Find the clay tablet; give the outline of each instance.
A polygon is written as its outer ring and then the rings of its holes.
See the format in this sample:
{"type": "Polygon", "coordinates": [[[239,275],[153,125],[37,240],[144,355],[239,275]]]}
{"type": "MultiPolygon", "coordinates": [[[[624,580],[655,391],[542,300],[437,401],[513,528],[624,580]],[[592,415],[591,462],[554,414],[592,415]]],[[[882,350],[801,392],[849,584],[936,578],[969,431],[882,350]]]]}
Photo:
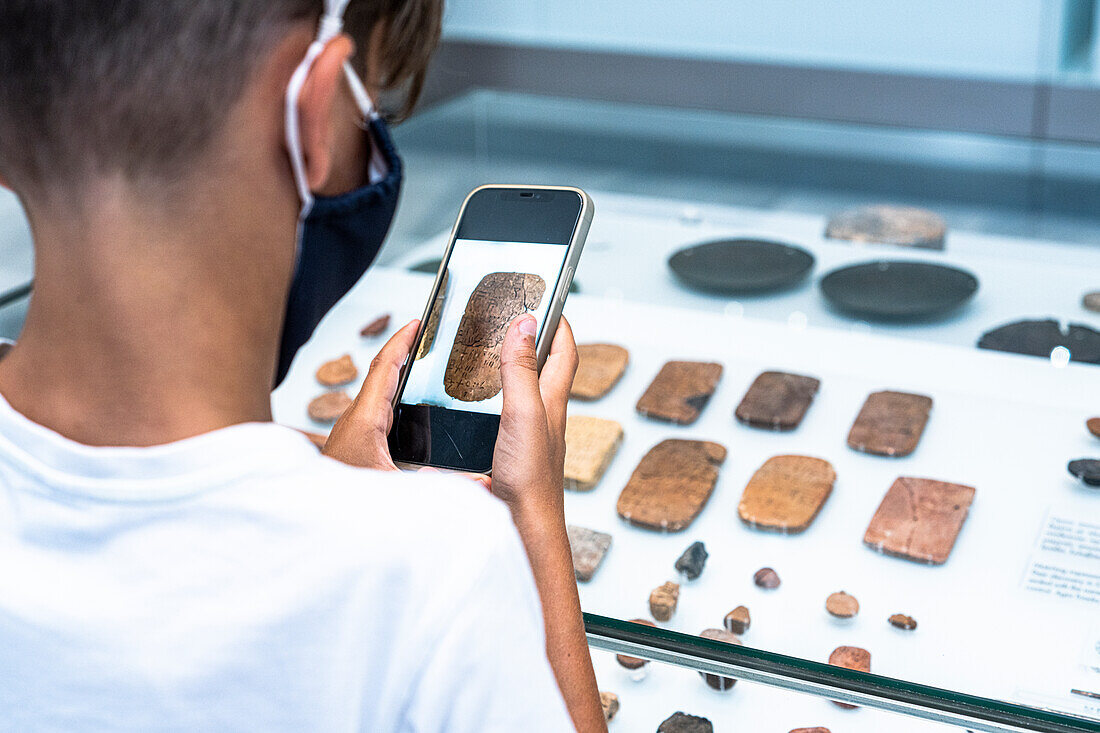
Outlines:
{"type": "MultiPolygon", "coordinates": [[[[616,661],[622,666],[627,669],[633,670],[641,668],[647,664],[648,660],[643,659],[622,654],[616,654],[616,661]]],[[[633,619],[629,622],[655,628],[656,626],[653,622],[647,619],[633,619]]]]}
{"type": "Polygon", "coordinates": [[[594,417],[570,415],[567,419],[565,435],[566,447],[564,470],[565,488],[577,491],[589,491],[597,485],[620,446],[623,438],[623,429],[617,422],[594,417]]]}
{"type": "Polygon", "coordinates": [[[651,591],[649,598],[649,605],[651,614],[656,620],[664,622],[669,621],[677,609],[680,586],[676,583],[669,581],[651,591]]]}
{"type": "Polygon", "coordinates": [[[570,394],[572,398],[583,400],[596,400],[606,395],[622,376],[629,361],[629,351],[617,344],[578,344],[579,363],[570,394]]]}
{"type": "Polygon", "coordinates": [[[1100,438],[1100,417],[1095,417],[1087,419],[1086,423],[1086,427],[1093,436],[1100,438]]]}
{"type": "Polygon", "coordinates": [[[844,211],[833,216],[828,222],[825,237],[862,242],[880,243],[943,250],[946,231],[946,226],[943,220],[933,212],[918,208],[887,205],[872,205],[844,211]]]}
{"type": "Polygon", "coordinates": [[[776,430],[792,430],[800,424],[820,385],[820,381],[813,377],[768,370],[757,376],[735,411],[735,416],[741,422],[754,427],[776,430]]]}
{"type": "Polygon", "coordinates": [[[1100,312],[1100,291],[1095,291],[1084,294],[1082,298],[1082,306],[1086,309],[1095,312],[1100,312]]]}
{"type": "Polygon", "coordinates": [[[576,579],[582,582],[588,582],[592,577],[602,562],[611,545],[612,539],[611,535],[575,525],[568,525],[567,530],[576,579]]]}
{"type": "MultiPolygon", "coordinates": [[[[743,645],[742,641],[734,634],[726,630],[713,628],[708,628],[701,632],[700,636],[706,639],[718,641],[739,646],[743,645]]],[[[716,690],[723,691],[730,689],[735,685],[736,679],[703,672],[698,673],[710,687],[716,690]]]]}
{"type": "Polygon", "coordinates": [[[824,460],[807,456],[784,455],[769,458],[750,480],[743,493],[738,510],[741,520],[752,527],[792,534],[804,531],[812,522],[831,493],[837,475],[831,464],[824,460]]]}
{"type": "Polygon", "coordinates": [[[636,407],[637,412],[651,418],[686,425],[696,421],[715,390],[724,368],[719,363],[684,361],[669,361],[661,369],[638,401],[636,407]]]}
{"type": "Polygon", "coordinates": [[[713,442],[667,439],[654,446],[641,460],[618,498],[617,511],[622,518],[637,526],[660,531],[680,531],[688,527],[701,511],[709,498],[718,479],[719,468],[726,456],[726,447],[713,442]]]}
{"type": "Polygon", "coordinates": [[[360,332],[360,337],[375,337],[383,334],[389,327],[391,319],[391,314],[387,313],[372,320],[363,327],[360,332]]]}
{"type": "Polygon", "coordinates": [[[541,303],[546,283],[539,275],[518,273],[498,272],[484,276],[469,298],[455,338],[444,377],[444,387],[447,394],[457,400],[475,402],[489,399],[501,391],[500,365],[501,346],[508,326],[514,318],[537,307],[541,303]]]}
{"type": "Polygon", "coordinates": [[[358,371],[350,355],[346,354],[337,359],[326,362],[319,367],[315,375],[318,382],[322,385],[332,387],[345,385],[354,381],[358,375],[358,371]]]}
{"type": "Polygon", "coordinates": [[[876,551],[921,563],[940,564],[946,562],[966,518],[975,493],[972,487],[923,478],[899,477],[888,490],[865,532],[864,543],[876,551]]]}
{"type": "Polygon", "coordinates": [[[342,391],[326,392],[313,399],[308,405],[307,410],[309,417],[315,421],[325,423],[335,422],[352,403],[352,398],[342,391]]]}
{"type": "Polygon", "coordinates": [[[873,454],[898,457],[907,456],[915,450],[925,428],[933,402],[931,398],[923,395],[889,391],[882,391],[869,394],[848,435],[848,445],[855,450],[873,454]]]}
{"type": "Polygon", "coordinates": [[[447,299],[449,283],[449,269],[443,276],[426,321],[423,334],[416,352],[415,360],[423,359],[432,349],[447,299]]]}

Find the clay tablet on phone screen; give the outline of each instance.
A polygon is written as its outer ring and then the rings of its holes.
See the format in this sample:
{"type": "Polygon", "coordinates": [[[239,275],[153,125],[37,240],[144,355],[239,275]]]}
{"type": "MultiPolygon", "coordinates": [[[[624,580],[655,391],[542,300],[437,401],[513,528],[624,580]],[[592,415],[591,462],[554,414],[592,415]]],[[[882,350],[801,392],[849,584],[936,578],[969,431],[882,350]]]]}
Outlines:
{"type": "Polygon", "coordinates": [[[621,493],[617,503],[617,512],[624,519],[637,526],[660,531],[680,531],[688,527],[703,509],[717,482],[720,466],[726,458],[726,447],[713,442],[673,439],[667,439],[654,446],[641,460],[621,493]]]}
{"type": "Polygon", "coordinates": [[[423,359],[432,349],[446,302],[449,283],[449,270],[443,273],[440,285],[435,297],[424,328],[424,333],[417,350],[415,360],[423,359]]]}
{"type": "Polygon", "coordinates": [[[499,272],[486,275],[471,294],[457,332],[444,377],[444,386],[447,394],[456,399],[469,402],[481,401],[495,396],[501,391],[500,363],[502,342],[510,322],[521,314],[535,309],[541,303],[546,284],[542,278],[533,274],[499,272]]]}
{"type": "Polygon", "coordinates": [[[973,487],[924,478],[899,477],[888,490],[865,532],[864,543],[873,549],[891,555],[922,563],[941,564],[947,561],[967,515],[975,493],[973,487]]]}

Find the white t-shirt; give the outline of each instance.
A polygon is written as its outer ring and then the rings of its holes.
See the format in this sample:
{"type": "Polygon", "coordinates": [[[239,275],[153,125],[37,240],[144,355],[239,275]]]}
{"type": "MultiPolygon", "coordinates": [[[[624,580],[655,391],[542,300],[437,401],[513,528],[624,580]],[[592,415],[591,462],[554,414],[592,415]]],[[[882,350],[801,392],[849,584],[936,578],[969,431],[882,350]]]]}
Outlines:
{"type": "Polygon", "coordinates": [[[529,565],[506,508],[474,483],[452,477],[384,473],[352,468],[320,456],[303,435],[273,424],[243,424],[168,445],[149,448],[94,448],[75,443],[26,419],[0,398],[0,729],[16,731],[557,731],[573,730],[545,654],[540,608],[529,565]]]}

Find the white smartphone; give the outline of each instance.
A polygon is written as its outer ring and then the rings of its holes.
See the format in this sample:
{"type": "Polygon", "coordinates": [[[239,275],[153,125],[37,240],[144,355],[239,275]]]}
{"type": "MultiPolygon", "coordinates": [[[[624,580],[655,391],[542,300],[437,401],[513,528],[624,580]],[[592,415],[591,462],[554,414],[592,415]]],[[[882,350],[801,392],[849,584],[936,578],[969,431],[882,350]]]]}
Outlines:
{"type": "Polygon", "coordinates": [[[468,195],[459,213],[421,321],[416,345],[403,369],[394,405],[394,421],[389,437],[390,453],[397,464],[406,467],[426,466],[477,473],[490,473],[502,406],[500,371],[501,345],[509,323],[522,313],[531,313],[537,319],[536,348],[540,371],[549,351],[595,209],[589,196],[577,187],[490,185],[477,188],[468,195]]]}

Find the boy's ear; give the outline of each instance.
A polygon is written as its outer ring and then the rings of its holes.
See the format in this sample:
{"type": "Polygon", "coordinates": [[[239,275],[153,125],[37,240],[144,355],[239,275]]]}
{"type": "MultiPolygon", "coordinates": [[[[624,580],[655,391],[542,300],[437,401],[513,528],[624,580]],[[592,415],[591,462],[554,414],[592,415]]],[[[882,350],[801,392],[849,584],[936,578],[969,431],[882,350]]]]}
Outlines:
{"type": "Polygon", "coordinates": [[[313,64],[303,85],[298,101],[301,140],[308,184],[312,190],[318,189],[329,177],[333,160],[333,147],[331,119],[342,79],[344,63],[354,51],[354,45],[348,35],[342,34],[328,42],[313,64]]]}

